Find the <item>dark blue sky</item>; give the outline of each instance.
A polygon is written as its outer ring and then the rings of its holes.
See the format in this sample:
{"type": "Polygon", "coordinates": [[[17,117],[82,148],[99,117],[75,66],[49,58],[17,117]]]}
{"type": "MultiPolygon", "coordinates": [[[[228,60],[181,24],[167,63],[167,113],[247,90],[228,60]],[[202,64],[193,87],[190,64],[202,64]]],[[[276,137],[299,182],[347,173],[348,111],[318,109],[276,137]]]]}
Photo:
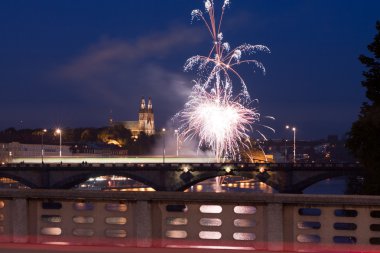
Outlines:
{"type": "MultiPolygon", "coordinates": [[[[105,126],[111,109],[115,120],[136,120],[140,97],[152,96],[157,128],[163,126],[183,105],[196,74],[183,72],[184,61],[192,55],[208,53],[211,42],[201,22],[190,23],[190,11],[197,8],[203,9],[203,0],[149,0],[139,1],[117,0],[108,1],[84,0],[23,0],[0,1],[0,85],[1,89],[0,110],[0,130],[12,126],[19,128],[52,127],[105,126]]],[[[367,45],[374,39],[376,19],[380,19],[380,0],[232,0],[226,14],[223,28],[224,38],[233,46],[245,43],[268,45],[272,52],[268,55],[262,53],[253,56],[265,64],[267,71],[266,76],[249,66],[240,69],[250,91],[251,97],[259,99],[258,109],[262,115],[274,116],[277,120],[261,122],[277,129],[277,134],[266,133],[271,138],[281,138],[285,137],[284,124],[297,125],[299,137],[305,139],[325,138],[329,133],[341,135],[348,131],[352,123],[357,117],[365,92],[360,84],[363,68],[357,59],[360,54],[367,54],[367,45]]]]}

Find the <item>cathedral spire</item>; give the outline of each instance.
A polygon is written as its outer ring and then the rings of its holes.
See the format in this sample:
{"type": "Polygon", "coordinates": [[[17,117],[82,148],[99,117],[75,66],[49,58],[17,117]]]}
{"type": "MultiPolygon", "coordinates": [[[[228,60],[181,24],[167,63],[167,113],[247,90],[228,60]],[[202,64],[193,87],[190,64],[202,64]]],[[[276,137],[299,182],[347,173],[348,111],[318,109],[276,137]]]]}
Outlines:
{"type": "Polygon", "coordinates": [[[148,102],[148,109],[147,107],[148,111],[149,112],[153,112],[152,103],[151,97],[149,97],[148,102]]]}
{"type": "Polygon", "coordinates": [[[145,103],[145,99],[146,98],[142,97],[140,107],[140,112],[146,111],[145,110],[146,108],[145,103]]]}

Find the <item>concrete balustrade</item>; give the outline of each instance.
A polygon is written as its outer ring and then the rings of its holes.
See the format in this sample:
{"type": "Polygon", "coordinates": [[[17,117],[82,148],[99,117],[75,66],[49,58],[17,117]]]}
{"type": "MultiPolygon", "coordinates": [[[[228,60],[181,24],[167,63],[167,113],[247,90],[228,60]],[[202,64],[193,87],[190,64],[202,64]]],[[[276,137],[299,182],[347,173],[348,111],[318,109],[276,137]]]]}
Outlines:
{"type": "Polygon", "coordinates": [[[158,247],[163,248],[201,248],[273,251],[313,251],[340,250],[380,251],[380,197],[364,196],[345,196],[269,194],[223,193],[195,193],[161,192],[144,193],[136,192],[105,192],[66,190],[0,190],[0,248],[2,243],[9,245],[9,243],[22,244],[30,243],[44,245],[48,244],[61,245],[93,245],[144,248],[158,247]]]}

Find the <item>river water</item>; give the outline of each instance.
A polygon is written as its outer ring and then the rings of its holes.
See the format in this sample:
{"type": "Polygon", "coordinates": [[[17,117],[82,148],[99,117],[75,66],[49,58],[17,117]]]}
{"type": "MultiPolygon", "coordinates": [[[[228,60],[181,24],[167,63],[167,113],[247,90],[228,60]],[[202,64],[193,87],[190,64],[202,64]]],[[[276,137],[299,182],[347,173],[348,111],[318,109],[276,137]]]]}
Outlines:
{"type": "MultiPolygon", "coordinates": [[[[195,185],[186,190],[186,192],[246,192],[269,193],[276,193],[277,191],[264,183],[255,181],[249,179],[238,177],[228,177],[221,182],[214,178],[206,180],[195,185]]],[[[104,177],[92,178],[76,187],[78,189],[120,191],[153,191],[155,190],[143,184],[133,180],[121,177],[110,176],[108,177],[104,177]]],[[[304,194],[345,194],[348,180],[345,176],[339,178],[335,178],[324,180],[313,185],[304,190],[304,194]]]]}

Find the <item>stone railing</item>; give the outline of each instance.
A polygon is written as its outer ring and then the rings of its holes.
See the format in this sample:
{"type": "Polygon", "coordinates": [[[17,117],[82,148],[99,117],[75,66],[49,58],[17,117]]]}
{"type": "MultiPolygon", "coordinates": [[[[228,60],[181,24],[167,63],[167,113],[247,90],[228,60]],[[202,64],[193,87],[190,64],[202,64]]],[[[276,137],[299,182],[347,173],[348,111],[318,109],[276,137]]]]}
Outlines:
{"type": "Polygon", "coordinates": [[[181,193],[155,192],[151,193],[129,192],[106,192],[63,190],[0,190],[0,243],[18,243],[73,245],[110,245],[124,247],[154,247],[240,249],[253,249],[273,251],[313,251],[340,250],[380,251],[380,197],[360,196],[341,196],[221,193],[181,193]]]}

